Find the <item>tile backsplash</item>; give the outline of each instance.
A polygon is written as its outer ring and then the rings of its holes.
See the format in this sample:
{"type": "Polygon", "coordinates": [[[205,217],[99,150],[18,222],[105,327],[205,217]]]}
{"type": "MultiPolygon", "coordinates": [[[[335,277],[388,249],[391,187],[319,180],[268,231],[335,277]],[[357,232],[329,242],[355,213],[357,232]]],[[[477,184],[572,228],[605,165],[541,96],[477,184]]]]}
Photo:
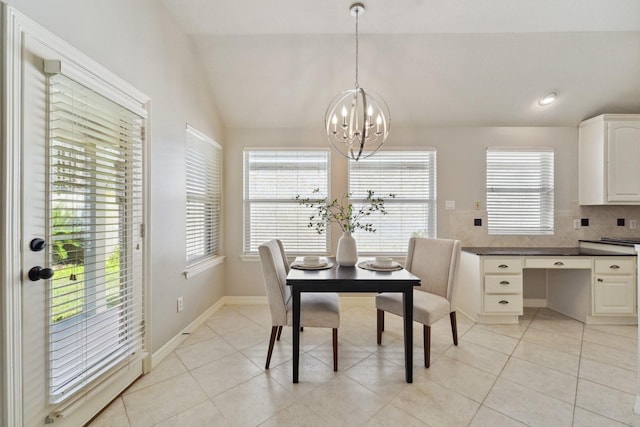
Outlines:
{"type": "Polygon", "coordinates": [[[579,239],[592,239],[596,240],[602,237],[631,237],[640,238],[640,228],[633,229],[629,227],[634,223],[640,223],[640,206],[579,206],[577,202],[572,204],[572,209],[562,211],[556,210],[555,215],[554,234],[545,236],[501,236],[489,235],[487,231],[487,212],[480,210],[465,210],[447,211],[449,238],[462,240],[464,246],[484,247],[489,246],[520,247],[567,247],[576,246],[579,239]],[[577,229],[574,228],[574,219],[580,224],[588,223],[588,226],[581,226],[577,229]],[[476,219],[482,219],[481,226],[476,226],[476,219]],[[624,226],[619,225],[620,219],[624,219],[624,226]]]}

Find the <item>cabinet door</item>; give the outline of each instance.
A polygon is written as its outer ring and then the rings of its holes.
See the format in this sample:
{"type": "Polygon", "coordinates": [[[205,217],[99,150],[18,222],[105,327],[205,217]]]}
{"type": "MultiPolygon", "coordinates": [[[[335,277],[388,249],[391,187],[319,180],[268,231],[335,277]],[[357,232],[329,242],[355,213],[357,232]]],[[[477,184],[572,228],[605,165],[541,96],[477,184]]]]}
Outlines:
{"type": "Polygon", "coordinates": [[[640,122],[632,121],[611,121],[608,125],[608,202],[629,202],[640,201],[640,169],[638,166],[640,163],[640,122]]]}
{"type": "Polygon", "coordinates": [[[622,275],[618,276],[612,275],[595,275],[594,298],[594,314],[634,314],[636,301],[635,294],[635,281],[633,276],[622,275]]]}

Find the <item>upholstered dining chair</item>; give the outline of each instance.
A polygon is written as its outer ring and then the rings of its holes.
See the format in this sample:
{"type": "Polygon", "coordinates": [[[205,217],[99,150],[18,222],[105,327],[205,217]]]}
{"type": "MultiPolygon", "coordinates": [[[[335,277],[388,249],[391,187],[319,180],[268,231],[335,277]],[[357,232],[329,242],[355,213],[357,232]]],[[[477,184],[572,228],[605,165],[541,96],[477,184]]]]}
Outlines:
{"type": "MultiPolygon", "coordinates": [[[[284,248],[280,240],[274,239],[259,246],[259,251],[267,296],[269,304],[272,322],[272,327],[265,369],[269,369],[270,362],[275,341],[280,339],[282,327],[291,325],[293,321],[292,302],[290,289],[286,284],[286,279],[289,269],[284,248]]],[[[306,293],[301,294],[301,327],[321,327],[332,328],[333,334],[333,363],[334,371],[337,371],[338,363],[338,329],[340,321],[340,309],[338,293],[306,293]]]]}
{"type": "MultiPolygon", "coordinates": [[[[462,243],[458,240],[412,237],[409,242],[405,268],[421,279],[421,285],[414,288],[413,297],[414,303],[413,320],[423,324],[424,354],[424,363],[427,369],[430,365],[430,355],[431,327],[434,323],[449,314],[454,345],[458,345],[456,314],[451,304],[455,282],[459,266],[459,261],[462,243]]],[[[383,293],[376,296],[377,322],[377,344],[381,345],[384,326],[384,311],[402,316],[403,311],[402,293],[383,293]]]]}

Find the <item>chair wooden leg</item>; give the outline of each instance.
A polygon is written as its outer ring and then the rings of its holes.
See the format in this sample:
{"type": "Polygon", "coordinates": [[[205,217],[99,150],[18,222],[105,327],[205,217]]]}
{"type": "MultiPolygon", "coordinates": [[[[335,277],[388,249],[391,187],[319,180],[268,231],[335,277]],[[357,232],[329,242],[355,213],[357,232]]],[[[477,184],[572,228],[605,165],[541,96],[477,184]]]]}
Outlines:
{"type": "Polygon", "coordinates": [[[338,371],[338,330],[337,328],[333,328],[333,357],[334,371],[338,371]]]}
{"type": "Polygon", "coordinates": [[[281,333],[283,328],[283,326],[279,326],[278,328],[277,339],[279,341],[281,337],[281,333]]]}
{"type": "Polygon", "coordinates": [[[270,340],[269,345],[265,369],[269,369],[270,361],[272,354],[273,349],[277,333],[279,327],[277,326],[273,326],[271,332],[270,340]]]}
{"type": "Polygon", "coordinates": [[[456,318],[456,313],[455,311],[450,313],[451,327],[454,345],[458,345],[457,325],[456,318]]]}
{"type": "Polygon", "coordinates": [[[384,332],[384,311],[382,310],[377,310],[377,344],[381,346],[382,335],[383,330],[384,332]]]}
{"type": "Polygon", "coordinates": [[[425,368],[429,368],[430,366],[430,326],[424,325],[423,324],[424,350],[424,360],[425,368]]]}

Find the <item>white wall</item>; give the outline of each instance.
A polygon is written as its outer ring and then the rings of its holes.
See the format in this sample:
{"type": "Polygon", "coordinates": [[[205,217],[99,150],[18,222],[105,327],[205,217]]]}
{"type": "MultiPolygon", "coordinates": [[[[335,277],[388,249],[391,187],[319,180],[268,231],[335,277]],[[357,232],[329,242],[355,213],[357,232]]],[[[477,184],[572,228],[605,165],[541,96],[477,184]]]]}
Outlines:
{"type": "MultiPolygon", "coordinates": [[[[482,214],[483,211],[475,211],[475,202],[480,201],[484,210],[485,196],[485,149],[490,146],[520,146],[531,147],[540,146],[553,147],[555,151],[556,174],[555,178],[556,192],[555,203],[557,212],[571,210],[577,198],[577,128],[529,127],[471,127],[467,128],[393,128],[385,149],[402,146],[414,147],[431,146],[437,148],[437,221],[439,237],[454,237],[460,226],[457,222],[465,220],[465,214],[474,215],[482,214]],[[456,200],[456,212],[451,212],[444,210],[445,200],[456,200]]],[[[257,259],[253,261],[241,259],[243,230],[242,217],[242,147],[326,147],[328,143],[322,133],[322,127],[314,130],[288,129],[273,130],[267,129],[229,129],[226,135],[227,147],[225,151],[225,216],[232,219],[226,223],[226,295],[254,296],[264,294],[260,265],[257,259]]],[[[347,191],[347,161],[332,151],[331,166],[331,190],[334,197],[347,191]]],[[[332,251],[335,255],[339,232],[334,228],[332,236],[332,251]]],[[[472,246],[475,242],[462,240],[464,245],[472,246]]],[[[473,229],[472,223],[461,226],[466,229],[473,229]]]]}
{"type": "Polygon", "coordinates": [[[185,267],[185,128],[187,122],[223,144],[222,126],[192,45],[160,2],[155,0],[6,0],[15,8],[137,88],[151,98],[151,111],[149,157],[151,170],[150,191],[150,205],[151,223],[147,229],[150,234],[151,247],[146,249],[151,256],[151,290],[152,352],[157,350],[199,315],[224,295],[224,264],[186,280],[183,274],[185,267]],[[181,295],[184,299],[184,312],[177,313],[176,300],[181,295]]]}

